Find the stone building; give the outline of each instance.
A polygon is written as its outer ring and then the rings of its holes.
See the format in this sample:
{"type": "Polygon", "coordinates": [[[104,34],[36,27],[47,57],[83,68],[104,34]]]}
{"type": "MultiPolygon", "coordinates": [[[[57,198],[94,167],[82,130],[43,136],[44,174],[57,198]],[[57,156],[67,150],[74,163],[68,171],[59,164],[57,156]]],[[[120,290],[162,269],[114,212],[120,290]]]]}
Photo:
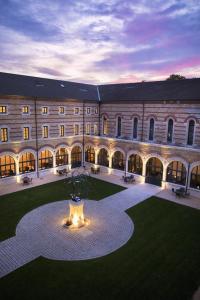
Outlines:
{"type": "Polygon", "coordinates": [[[0,73],[0,181],[3,182],[15,180],[19,182],[24,173],[31,173],[32,178],[51,171],[56,174],[56,170],[65,166],[72,168],[87,164],[100,165],[102,169],[110,173],[134,173],[138,181],[151,183],[167,188],[176,185],[186,186],[194,193],[198,193],[200,189],[200,79],[191,79],[171,81],[145,82],[125,84],[98,85],[98,86],[4,73],[0,73]]]}

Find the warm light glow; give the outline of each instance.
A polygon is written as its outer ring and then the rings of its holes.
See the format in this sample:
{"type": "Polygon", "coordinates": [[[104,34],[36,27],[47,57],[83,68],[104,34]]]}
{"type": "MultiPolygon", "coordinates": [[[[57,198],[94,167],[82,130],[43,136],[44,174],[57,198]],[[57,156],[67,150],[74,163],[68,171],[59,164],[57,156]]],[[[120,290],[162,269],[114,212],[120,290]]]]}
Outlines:
{"type": "Polygon", "coordinates": [[[71,228],[79,228],[81,227],[89,224],[89,220],[85,218],[83,212],[84,203],[82,200],[78,202],[70,201],[69,204],[70,212],[66,222],[64,223],[71,228]]]}

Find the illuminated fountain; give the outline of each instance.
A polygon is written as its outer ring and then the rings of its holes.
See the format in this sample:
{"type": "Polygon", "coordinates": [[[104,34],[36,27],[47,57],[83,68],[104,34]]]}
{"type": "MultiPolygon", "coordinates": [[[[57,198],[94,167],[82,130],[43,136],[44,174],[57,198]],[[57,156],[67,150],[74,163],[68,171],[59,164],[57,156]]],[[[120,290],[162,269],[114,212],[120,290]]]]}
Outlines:
{"type": "MultiPolygon", "coordinates": [[[[69,180],[69,184],[71,184],[73,189],[73,193],[71,195],[71,199],[69,202],[69,215],[66,221],[65,220],[65,225],[67,228],[74,229],[80,228],[84,226],[89,224],[89,220],[88,219],[84,217],[84,202],[85,201],[81,200],[80,195],[84,196],[83,195],[83,191],[85,192],[87,191],[88,181],[88,175],[82,174],[77,174],[73,173],[70,182],[69,180]]],[[[84,194],[86,197],[85,193],[84,194]]]]}

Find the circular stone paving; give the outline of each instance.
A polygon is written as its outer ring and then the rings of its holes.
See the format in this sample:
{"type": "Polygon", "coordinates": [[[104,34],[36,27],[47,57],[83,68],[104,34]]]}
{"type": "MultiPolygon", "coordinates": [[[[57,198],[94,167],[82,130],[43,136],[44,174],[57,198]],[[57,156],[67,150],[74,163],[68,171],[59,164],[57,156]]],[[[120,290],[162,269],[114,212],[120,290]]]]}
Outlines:
{"type": "Polygon", "coordinates": [[[129,216],[124,211],[120,211],[108,207],[100,201],[84,200],[84,216],[90,220],[90,224],[78,229],[71,229],[64,227],[64,221],[68,217],[69,211],[69,200],[65,200],[41,206],[25,215],[18,224],[16,230],[16,235],[24,240],[28,241],[34,251],[38,252],[38,256],[42,256],[50,259],[59,260],[81,260],[94,258],[103,256],[116,250],[122,246],[128,241],[132,234],[134,229],[133,223],[129,216]]]}

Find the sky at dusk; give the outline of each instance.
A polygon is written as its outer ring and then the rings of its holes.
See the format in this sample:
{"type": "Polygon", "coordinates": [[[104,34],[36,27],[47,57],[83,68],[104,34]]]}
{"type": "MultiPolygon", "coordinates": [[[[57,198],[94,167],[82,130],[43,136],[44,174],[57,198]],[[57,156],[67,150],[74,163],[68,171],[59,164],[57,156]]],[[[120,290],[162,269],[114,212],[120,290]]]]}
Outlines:
{"type": "Polygon", "coordinates": [[[200,77],[200,0],[116,0],[0,0],[0,71],[34,76],[97,84],[102,83],[147,81],[164,79],[173,73],[178,73],[188,78],[200,77]]]}

